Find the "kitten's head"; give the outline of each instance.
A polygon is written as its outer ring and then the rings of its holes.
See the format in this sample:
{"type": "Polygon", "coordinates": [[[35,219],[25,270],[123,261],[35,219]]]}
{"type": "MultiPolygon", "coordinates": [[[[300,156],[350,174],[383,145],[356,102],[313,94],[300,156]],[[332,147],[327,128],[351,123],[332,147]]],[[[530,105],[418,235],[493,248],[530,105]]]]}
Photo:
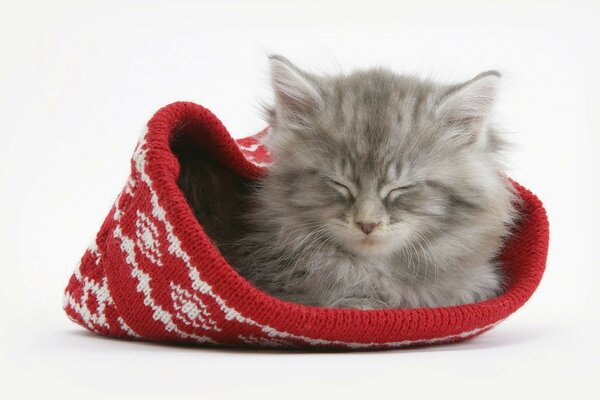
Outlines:
{"type": "Polygon", "coordinates": [[[444,86],[396,74],[384,69],[361,71],[342,76],[315,76],[300,70],[282,57],[272,56],[271,61],[272,84],[275,94],[275,105],[268,112],[272,130],[266,141],[274,160],[262,194],[272,208],[274,217],[300,237],[308,232],[314,237],[336,243],[356,255],[384,256],[422,239],[429,240],[438,235],[448,234],[458,225],[465,224],[493,202],[505,183],[499,173],[498,153],[501,142],[487,125],[496,94],[500,75],[495,72],[484,73],[461,85],[444,86]]]}

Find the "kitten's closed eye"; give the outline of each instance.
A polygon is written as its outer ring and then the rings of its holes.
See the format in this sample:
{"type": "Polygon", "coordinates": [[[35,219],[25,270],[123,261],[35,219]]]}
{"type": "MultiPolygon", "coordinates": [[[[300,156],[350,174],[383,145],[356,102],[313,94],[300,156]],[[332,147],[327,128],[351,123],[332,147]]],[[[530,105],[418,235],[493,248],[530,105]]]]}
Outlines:
{"type": "Polygon", "coordinates": [[[417,189],[418,185],[415,183],[410,183],[412,184],[408,184],[394,188],[389,191],[385,197],[385,199],[389,201],[393,201],[399,197],[400,195],[412,192],[417,189]]]}
{"type": "Polygon", "coordinates": [[[333,188],[346,200],[350,200],[354,198],[354,195],[349,187],[344,184],[332,179],[328,178],[326,178],[328,184],[333,188]]]}

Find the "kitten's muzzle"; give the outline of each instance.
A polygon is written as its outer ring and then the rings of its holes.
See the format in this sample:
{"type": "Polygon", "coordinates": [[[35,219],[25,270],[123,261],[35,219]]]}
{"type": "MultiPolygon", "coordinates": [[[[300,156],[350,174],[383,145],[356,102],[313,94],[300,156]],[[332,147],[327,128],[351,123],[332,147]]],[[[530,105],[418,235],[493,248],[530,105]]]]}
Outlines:
{"type": "Polygon", "coordinates": [[[369,235],[375,228],[381,224],[381,222],[374,223],[372,222],[358,222],[354,223],[366,234],[369,235]]]}

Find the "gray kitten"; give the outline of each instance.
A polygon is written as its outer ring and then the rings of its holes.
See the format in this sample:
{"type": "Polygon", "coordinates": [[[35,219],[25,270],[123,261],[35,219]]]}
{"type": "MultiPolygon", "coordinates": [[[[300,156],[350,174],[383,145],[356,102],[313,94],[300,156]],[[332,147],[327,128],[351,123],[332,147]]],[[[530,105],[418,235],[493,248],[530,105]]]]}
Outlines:
{"type": "MultiPolygon", "coordinates": [[[[384,69],[373,69],[340,76],[316,76],[302,71],[282,57],[272,56],[271,73],[276,105],[267,111],[271,130],[265,141],[274,160],[267,176],[254,188],[247,185],[234,196],[228,193],[233,211],[244,204],[244,216],[223,212],[239,230],[215,241],[222,253],[245,277],[267,293],[286,300],[312,305],[368,309],[376,308],[449,306],[486,300],[499,294],[503,287],[502,273],[495,258],[516,219],[516,197],[512,186],[502,171],[501,156],[505,141],[489,125],[489,117],[495,100],[500,77],[496,71],[486,72],[463,84],[447,86],[396,74],[384,69]]],[[[203,224],[211,226],[211,218],[205,217],[203,224]]]]}

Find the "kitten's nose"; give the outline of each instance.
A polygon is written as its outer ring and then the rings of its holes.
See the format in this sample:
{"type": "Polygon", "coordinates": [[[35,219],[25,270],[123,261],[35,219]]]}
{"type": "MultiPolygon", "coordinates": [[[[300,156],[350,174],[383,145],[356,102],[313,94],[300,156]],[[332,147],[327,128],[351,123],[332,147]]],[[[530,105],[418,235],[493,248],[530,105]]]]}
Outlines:
{"type": "Polygon", "coordinates": [[[370,222],[356,222],[356,225],[367,235],[371,233],[377,226],[381,224],[381,222],[376,223],[370,222]]]}

